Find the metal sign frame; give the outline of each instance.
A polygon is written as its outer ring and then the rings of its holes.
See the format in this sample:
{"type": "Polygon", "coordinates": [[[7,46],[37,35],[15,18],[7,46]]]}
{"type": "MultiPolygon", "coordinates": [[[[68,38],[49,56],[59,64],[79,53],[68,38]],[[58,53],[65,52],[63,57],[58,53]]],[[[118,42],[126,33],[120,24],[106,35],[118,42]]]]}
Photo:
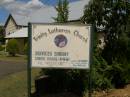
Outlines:
{"type": "MultiPolygon", "coordinates": [[[[29,46],[28,53],[28,58],[27,73],[27,79],[28,93],[28,97],[31,97],[31,82],[32,78],[31,77],[32,65],[31,61],[32,63],[32,24],[36,24],[49,25],[62,25],[69,26],[67,25],[80,26],[91,26],[90,29],[90,39],[89,43],[90,41],[89,46],[89,50],[90,48],[89,53],[89,69],[88,67],[89,73],[89,85],[88,89],[89,87],[89,92],[88,96],[91,97],[92,97],[91,93],[92,95],[92,81],[91,77],[92,69],[92,57],[93,53],[92,55],[93,49],[93,38],[94,26],[90,25],[82,24],[67,24],[53,23],[28,23],[28,43],[29,41],[28,46],[29,46]]],[[[70,68],[63,68],[66,69],[72,69],[70,68]]],[[[62,68],[57,68],[60,69],[64,69],[62,68]]],[[[84,70],[87,68],[82,69],[84,70]]],[[[76,68],[71,68],[74,69],[76,68]]],[[[55,69],[54,67],[53,69],[55,69]]],[[[77,67],[76,69],[78,69],[77,67]]]]}

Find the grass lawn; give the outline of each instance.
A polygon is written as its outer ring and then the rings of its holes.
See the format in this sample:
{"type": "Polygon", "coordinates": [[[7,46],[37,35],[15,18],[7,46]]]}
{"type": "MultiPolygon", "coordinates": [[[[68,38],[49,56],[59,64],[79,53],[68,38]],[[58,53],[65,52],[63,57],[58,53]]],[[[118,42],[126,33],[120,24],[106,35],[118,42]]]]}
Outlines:
{"type": "Polygon", "coordinates": [[[27,56],[23,55],[25,56],[19,56],[11,57],[13,56],[0,55],[0,61],[11,61],[20,62],[27,61],[27,56]]]}
{"type": "MultiPolygon", "coordinates": [[[[0,79],[0,97],[27,97],[27,72],[25,71],[21,72],[15,74],[12,74],[8,76],[3,78],[4,79],[0,79]]],[[[110,92],[109,93],[105,93],[102,91],[98,92],[94,92],[93,96],[91,97],[130,97],[130,86],[129,84],[126,88],[122,89],[114,89],[110,92]]],[[[52,94],[42,96],[44,97],[80,97],[76,95],[71,93],[62,93],[60,94],[55,94],[55,96],[52,94]]],[[[36,91],[35,90],[34,83],[34,79],[37,78],[35,77],[39,75],[40,69],[33,69],[32,72],[32,92],[36,91]]],[[[85,95],[84,96],[84,97],[88,97],[88,94],[87,94],[85,95]]]]}
{"type": "MultiPolygon", "coordinates": [[[[10,75],[2,79],[0,79],[0,97],[27,97],[27,72],[25,71],[23,72],[18,72],[20,73],[10,75]]],[[[33,78],[32,83],[32,91],[34,91],[34,78],[39,75],[40,69],[33,69],[32,72],[32,80],[33,78]]]]}

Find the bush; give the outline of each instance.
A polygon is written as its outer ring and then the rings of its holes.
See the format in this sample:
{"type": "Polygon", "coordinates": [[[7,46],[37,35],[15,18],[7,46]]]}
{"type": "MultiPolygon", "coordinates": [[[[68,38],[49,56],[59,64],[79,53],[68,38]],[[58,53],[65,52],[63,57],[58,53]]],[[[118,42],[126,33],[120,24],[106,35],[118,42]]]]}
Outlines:
{"type": "Polygon", "coordinates": [[[0,47],[0,51],[2,51],[6,48],[5,47],[4,48],[1,44],[0,47]]]}
{"type": "Polygon", "coordinates": [[[103,57],[97,54],[95,54],[93,60],[94,62],[92,70],[92,79],[93,89],[98,90],[106,90],[112,87],[111,81],[112,80],[108,78],[107,73],[106,73],[109,67],[109,66],[105,60],[104,61],[103,57]]]}
{"type": "Polygon", "coordinates": [[[27,56],[28,52],[28,43],[26,43],[24,47],[24,52],[27,56]]]}
{"type": "Polygon", "coordinates": [[[0,35],[0,43],[3,44],[4,44],[5,40],[4,36],[2,35],[0,35]]]}
{"type": "MultiPolygon", "coordinates": [[[[49,69],[50,70],[43,70],[42,74],[45,74],[53,78],[53,81],[55,81],[55,86],[58,86],[54,89],[58,89],[59,87],[59,90],[66,90],[70,92],[73,92],[77,94],[81,95],[86,92],[88,92],[87,89],[88,91],[89,81],[89,70],[56,70],[58,69],[53,70],[49,69]]],[[[96,54],[94,54],[93,59],[92,72],[91,76],[92,80],[91,79],[92,83],[92,89],[95,90],[107,90],[111,88],[112,87],[111,80],[107,75],[106,71],[108,70],[109,66],[105,60],[104,60],[102,56],[99,55],[100,50],[95,51],[96,54]]]]}
{"type": "Polygon", "coordinates": [[[18,41],[15,39],[10,39],[7,44],[7,50],[11,56],[15,56],[16,54],[19,50],[18,41]]]}
{"type": "Polygon", "coordinates": [[[64,69],[66,70],[62,69],[58,70],[60,69],[49,69],[45,70],[43,69],[41,73],[42,74],[49,75],[47,76],[51,77],[52,82],[56,83],[52,86],[56,88],[52,91],[57,92],[65,92],[63,91],[73,92],[77,94],[78,95],[82,95],[82,94],[88,85],[88,71],[86,70],[70,70],[64,69]]]}
{"type": "Polygon", "coordinates": [[[129,78],[130,71],[129,73],[130,68],[126,66],[123,65],[125,64],[121,64],[114,62],[113,63],[113,64],[109,66],[108,70],[107,68],[106,76],[110,79],[111,79],[111,84],[112,82],[113,87],[118,88],[124,88],[127,83],[128,83],[130,79],[129,80],[130,76],[129,78]]]}

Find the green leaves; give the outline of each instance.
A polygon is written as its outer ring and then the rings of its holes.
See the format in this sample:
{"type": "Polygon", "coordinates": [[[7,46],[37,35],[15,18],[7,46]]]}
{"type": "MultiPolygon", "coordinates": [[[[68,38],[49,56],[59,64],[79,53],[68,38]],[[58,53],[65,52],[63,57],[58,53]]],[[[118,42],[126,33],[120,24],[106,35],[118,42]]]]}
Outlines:
{"type": "Polygon", "coordinates": [[[15,56],[15,55],[19,50],[18,41],[15,39],[10,39],[7,44],[7,51],[8,51],[10,55],[15,56]]]}
{"type": "Polygon", "coordinates": [[[95,24],[96,29],[94,33],[95,33],[96,37],[98,36],[97,34],[101,32],[105,34],[104,38],[105,44],[104,49],[100,50],[100,48],[97,48],[98,42],[97,43],[98,39],[95,38],[94,40],[96,44],[93,45],[95,45],[94,50],[95,48],[94,54],[93,77],[94,89],[98,88],[102,89],[110,87],[112,85],[116,87],[117,86],[121,86],[122,84],[124,85],[130,78],[127,76],[130,75],[130,72],[128,72],[130,66],[126,64],[130,64],[130,60],[129,62],[130,56],[130,1],[124,0],[91,0],[88,5],[85,6],[84,15],[81,19],[83,23],[94,24],[95,24]]]}
{"type": "Polygon", "coordinates": [[[3,44],[5,42],[4,35],[4,28],[0,26],[0,44],[3,44]]]}
{"type": "Polygon", "coordinates": [[[53,17],[54,20],[59,23],[64,23],[68,21],[68,16],[69,14],[68,7],[69,9],[68,4],[69,4],[68,0],[62,0],[64,1],[59,0],[58,4],[55,8],[58,13],[57,12],[57,17],[53,17]]]}

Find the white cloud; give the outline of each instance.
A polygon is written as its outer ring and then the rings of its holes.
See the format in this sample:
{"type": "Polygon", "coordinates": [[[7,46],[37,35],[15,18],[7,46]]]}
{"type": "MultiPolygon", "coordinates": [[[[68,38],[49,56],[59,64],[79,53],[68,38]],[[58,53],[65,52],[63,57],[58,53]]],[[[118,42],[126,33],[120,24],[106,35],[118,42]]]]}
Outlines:
{"type": "Polygon", "coordinates": [[[45,5],[39,0],[31,0],[26,3],[24,2],[22,2],[22,0],[21,1],[11,0],[0,0],[0,6],[1,6],[7,9],[10,13],[23,15],[27,15],[34,11],[35,11],[41,8],[42,7],[46,7],[46,5],[45,5]]]}
{"type": "Polygon", "coordinates": [[[16,0],[0,0],[0,6],[11,3],[15,1],[16,0]]]}
{"type": "Polygon", "coordinates": [[[42,7],[46,7],[46,5],[44,5],[41,1],[37,0],[32,0],[30,1],[26,4],[21,7],[21,10],[26,12],[30,12],[35,11],[41,8],[42,7]]]}
{"type": "Polygon", "coordinates": [[[27,6],[33,7],[34,6],[43,6],[43,3],[41,1],[37,0],[31,0],[33,1],[29,1],[26,5],[27,6]]]}

